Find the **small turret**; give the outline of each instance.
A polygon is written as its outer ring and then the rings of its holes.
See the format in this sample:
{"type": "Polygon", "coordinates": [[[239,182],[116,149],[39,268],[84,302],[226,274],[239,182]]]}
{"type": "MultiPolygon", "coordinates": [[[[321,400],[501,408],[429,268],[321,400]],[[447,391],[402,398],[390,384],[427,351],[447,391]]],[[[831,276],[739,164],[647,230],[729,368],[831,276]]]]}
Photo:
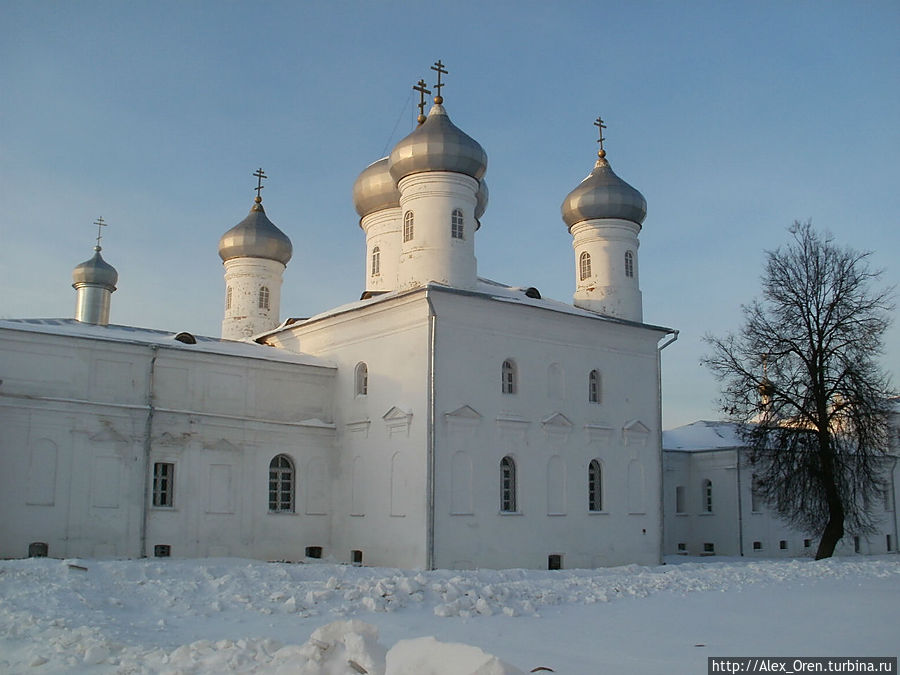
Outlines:
{"type": "MultiPolygon", "coordinates": [[[[389,171],[399,190],[402,222],[397,288],[402,290],[435,282],[459,288],[474,288],[477,282],[477,268],[474,245],[474,235],[487,202],[487,192],[482,180],[487,168],[487,156],[481,145],[453,124],[443,105],[441,75],[447,73],[439,60],[432,68],[438,75],[433,106],[414,131],[396,144],[389,157],[389,171]]],[[[419,108],[424,109],[424,95],[427,91],[421,84],[415,89],[423,95],[419,108]]]]}
{"type": "Polygon", "coordinates": [[[261,180],[268,177],[260,169],[251,175],[258,177],[257,195],[247,217],[224,234],[219,241],[218,251],[225,268],[226,297],[222,333],[224,339],[240,340],[276,327],[280,324],[280,295],[283,273],[292,255],[292,245],[290,240],[267,216],[263,207],[260,193],[263,188],[261,180]]]}
{"type": "Polygon", "coordinates": [[[98,226],[97,243],[94,248],[95,253],[92,258],[76,266],[73,271],[73,287],[76,291],[76,302],[75,319],[80,322],[108,326],[111,300],[111,294],[115,291],[118,278],[117,270],[102,259],[100,242],[102,227],[107,225],[101,217],[93,223],[98,226]]]}
{"type": "Polygon", "coordinates": [[[606,125],[599,117],[594,124],[600,129],[598,158],[592,171],[564,200],[561,208],[563,219],[573,237],[575,256],[576,290],[573,304],[584,309],[620,318],[636,321],[642,321],[642,303],[638,272],[638,235],[646,215],[646,201],[641,193],[616,175],[606,158],[602,132],[606,125]]]}

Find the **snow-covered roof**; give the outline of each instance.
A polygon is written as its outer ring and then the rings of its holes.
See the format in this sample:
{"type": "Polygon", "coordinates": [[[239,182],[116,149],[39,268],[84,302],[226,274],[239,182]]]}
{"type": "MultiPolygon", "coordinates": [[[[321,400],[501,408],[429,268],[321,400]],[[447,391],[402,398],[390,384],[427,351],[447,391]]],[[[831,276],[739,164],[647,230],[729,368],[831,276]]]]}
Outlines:
{"type": "Polygon", "coordinates": [[[190,335],[195,341],[192,345],[175,338],[189,334],[113,324],[102,326],[64,318],[35,318],[31,319],[12,319],[0,320],[0,329],[107,341],[156,346],[171,349],[273,361],[304,365],[333,368],[334,364],[327,360],[305,354],[299,354],[269,346],[250,342],[225,340],[206,336],[190,335]]]}
{"type": "Polygon", "coordinates": [[[259,335],[257,339],[285,330],[302,323],[317,321],[413,293],[420,292],[428,288],[447,292],[478,296],[497,301],[525,305],[551,311],[625,325],[636,326],[671,334],[674,330],[666,327],[627,320],[586,310],[561,301],[544,298],[534,289],[523,287],[515,287],[479,277],[475,290],[465,290],[430,282],[427,286],[399,291],[393,291],[339,306],[308,318],[287,320],[280,326],[272,331],[259,335]]]}
{"type": "Polygon", "coordinates": [[[746,446],[739,434],[740,425],[734,422],[720,421],[698,421],[671,430],[663,431],[663,449],[679,451],[701,451],[738,448],[746,446]]]}

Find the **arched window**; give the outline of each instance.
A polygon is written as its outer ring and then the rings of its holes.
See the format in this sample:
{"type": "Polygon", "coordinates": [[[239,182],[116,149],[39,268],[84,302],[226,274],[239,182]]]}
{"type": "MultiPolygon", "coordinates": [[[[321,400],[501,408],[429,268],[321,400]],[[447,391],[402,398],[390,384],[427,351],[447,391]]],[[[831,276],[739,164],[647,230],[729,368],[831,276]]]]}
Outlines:
{"type": "Polygon", "coordinates": [[[268,287],[264,286],[259,289],[258,300],[258,307],[261,309],[270,309],[270,293],[268,287]]]}
{"type": "Polygon", "coordinates": [[[515,394],[517,389],[516,375],[516,366],[514,360],[508,359],[503,362],[501,372],[501,392],[504,394],[515,394]]]}
{"type": "Polygon", "coordinates": [[[591,258],[590,254],[586,252],[582,252],[579,257],[579,265],[580,279],[582,281],[591,277],[591,258]]]}
{"type": "Polygon", "coordinates": [[[590,462],[588,470],[588,491],[589,511],[598,512],[603,510],[602,477],[602,468],[599,460],[594,459],[590,462]]]}
{"type": "Polygon", "coordinates": [[[514,461],[511,457],[507,456],[500,461],[501,477],[501,489],[500,512],[517,512],[517,506],[516,466],[514,461]]]}
{"type": "Polygon", "coordinates": [[[712,484],[709,479],[705,479],[702,484],[702,510],[710,514],[713,510],[713,497],[712,484]]]}
{"type": "Polygon", "coordinates": [[[225,309],[230,310],[232,305],[233,297],[233,288],[229,285],[226,290],[226,294],[225,309]]]}
{"type": "Polygon", "coordinates": [[[463,214],[460,209],[453,209],[451,217],[451,236],[455,239],[464,239],[464,225],[463,214]]]}
{"type": "Polygon", "coordinates": [[[601,376],[599,371],[597,369],[590,371],[589,378],[589,402],[599,404],[601,401],[601,376]]]}
{"type": "Polygon", "coordinates": [[[634,276],[634,259],[632,251],[626,251],[624,256],[625,266],[625,276],[631,278],[634,276]]]}
{"type": "Polygon", "coordinates": [[[367,365],[364,361],[357,364],[355,372],[355,395],[367,395],[368,385],[368,372],[367,365]]]}
{"type": "Polygon", "coordinates": [[[295,478],[293,462],[284,454],[275,456],[271,461],[269,468],[269,512],[294,512],[294,484],[295,478]]]}
{"type": "Polygon", "coordinates": [[[403,241],[406,242],[412,240],[414,235],[414,216],[412,211],[407,211],[404,216],[403,235],[403,241]]]}
{"type": "Polygon", "coordinates": [[[371,266],[371,275],[376,276],[380,275],[380,248],[377,246],[375,246],[372,251],[371,266]]]}

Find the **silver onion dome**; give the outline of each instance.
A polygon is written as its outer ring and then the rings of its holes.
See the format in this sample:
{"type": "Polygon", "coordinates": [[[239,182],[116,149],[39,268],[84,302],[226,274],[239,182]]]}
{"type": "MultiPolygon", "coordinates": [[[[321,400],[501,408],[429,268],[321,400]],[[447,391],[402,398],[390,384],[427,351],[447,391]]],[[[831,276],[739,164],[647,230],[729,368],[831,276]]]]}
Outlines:
{"type": "Polygon", "coordinates": [[[361,218],[381,210],[393,207],[399,207],[400,195],[396,182],[391,176],[389,164],[389,157],[384,157],[371,164],[360,173],[353,186],[353,201],[355,209],[361,218]]]}
{"type": "Polygon", "coordinates": [[[77,288],[81,285],[91,285],[104,287],[111,291],[116,290],[116,284],[118,280],[118,274],[114,267],[105,262],[100,253],[100,247],[96,245],[94,256],[88,260],[76,266],[73,271],[73,287],[77,288]]]}
{"type": "Polygon", "coordinates": [[[258,197],[247,217],[224,234],[219,241],[218,252],[223,261],[243,257],[263,258],[280,262],[286,265],[292,256],[292,245],[290,239],[268,219],[258,197]]]}
{"type": "Polygon", "coordinates": [[[489,197],[489,191],[485,180],[483,178],[479,183],[479,188],[476,195],[475,218],[478,219],[483,215],[487,208],[489,197]]]}
{"type": "Polygon", "coordinates": [[[605,151],[601,150],[597,161],[591,173],[566,197],[561,206],[562,218],[569,228],[579,222],[594,219],[622,219],[641,225],[646,216],[647,202],[641,193],[616,175],[605,158],[605,151]]]}
{"type": "Polygon", "coordinates": [[[465,174],[479,181],[487,170],[487,155],[479,143],[466,134],[452,123],[443,106],[439,103],[435,103],[424,122],[395,146],[390,155],[389,162],[391,175],[396,182],[407,176],[417,173],[432,171],[447,171],[465,174]]]}

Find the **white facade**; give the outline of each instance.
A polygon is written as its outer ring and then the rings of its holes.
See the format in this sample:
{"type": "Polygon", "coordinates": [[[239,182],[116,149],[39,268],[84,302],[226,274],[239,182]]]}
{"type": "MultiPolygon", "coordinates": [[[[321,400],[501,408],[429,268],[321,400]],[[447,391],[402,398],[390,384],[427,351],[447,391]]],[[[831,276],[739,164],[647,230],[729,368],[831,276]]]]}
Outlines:
{"type": "MultiPolygon", "coordinates": [[[[46,552],[54,556],[243,556],[273,560],[328,556],[340,561],[409,567],[576,567],[661,562],[663,535],[659,342],[674,331],[640,321],[640,291],[616,292],[616,307],[586,303],[588,309],[541,298],[536,289],[515,289],[477,277],[475,234],[487,203],[485,151],[451,122],[439,102],[425,121],[357,179],[353,199],[367,240],[364,299],[305,320],[280,321],[281,278],[292,255],[291,240],[267,218],[258,195],[248,216],[221,236],[218,250],[225,267],[225,311],[221,340],[118,326],[93,326],[70,320],[0,321],[0,556],[46,552]]],[[[595,255],[593,280],[637,290],[636,258],[631,273],[614,260],[623,245],[636,252],[644,198],[598,163],[598,180],[579,187],[567,214],[588,221],[573,228],[576,244],[595,255]],[[610,192],[631,194],[633,226],[615,219],[610,192]],[[591,228],[604,232],[605,245],[584,234],[591,228]]]]}
{"type": "Polygon", "coordinates": [[[278,261],[255,257],[242,257],[227,260],[223,263],[225,270],[224,274],[226,293],[224,318],[222,324],[222,339],[241,340],[275,328],[280,324],[280,301],[282,281],[285,265],[278,261]]]}
{"type": "Polygon", "coordinates": [[[574,296],[574,304],[585,309],[638,322],[642,321],[642,299],[639,282],[638,250],[640,225],[623,219],[594,219],[580,222],[571,227],[575,257],[576,290],[574,296]]]}
{"type": "MultiPolygon", "coordinates": [[[[732,424],[724,422],[698,422],[663,433],[664,506],[665,516],[665,554],[776,557],[814,556],[818,545],[817,535],[797,530],[778,518],[772,509],[752,491],[753,475],[747,454],[732,424]]],[[[836,549],[839,554],[897,552],[898,524],[895,506],[900,482],[900,466],[896,460],[899,448],[896,444],[887,459],[889,491],[881,502],[872,505],[877,524],[875,532],[870,534],[846,533],[836,549]]],[[[900,429],[895,420],[894,443],[900,429]]]]}

